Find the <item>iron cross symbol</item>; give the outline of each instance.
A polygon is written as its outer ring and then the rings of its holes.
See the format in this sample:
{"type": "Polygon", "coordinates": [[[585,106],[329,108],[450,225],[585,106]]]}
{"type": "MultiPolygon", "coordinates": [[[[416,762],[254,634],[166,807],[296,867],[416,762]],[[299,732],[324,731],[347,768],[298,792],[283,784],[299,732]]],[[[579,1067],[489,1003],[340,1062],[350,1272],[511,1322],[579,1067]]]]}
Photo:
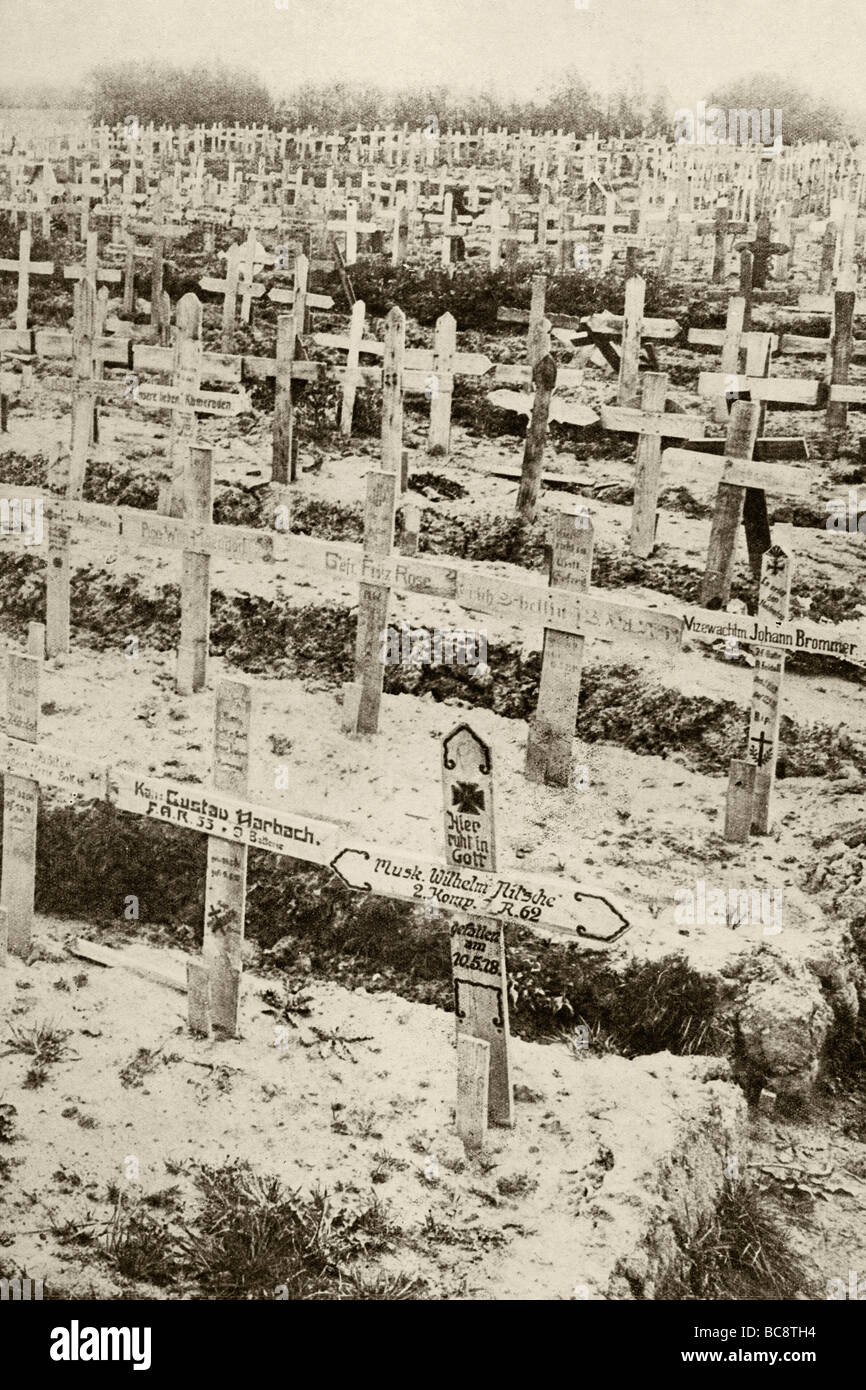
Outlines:
{"type": "Polygon", "coordinates": [[[459,810],[462,814],[479,815],[484,809],[485,800],[483,791],[477,784],[460,782],[452,788],[452,805],[457,805],[459,810]]]}
{"type": "Polygon", "coordinates": [[[774,548],[769,552],[770,556],[768,564],[768,570],[770,574],[776,576],[784,567],[785,561],[784,552],[774,548]]]}
{"type": "Polygon", "coordinates": [[[758,744],[758,766],[761,767],[763,763],[766,746],[766,733],[762,730],[759,736],[753,736],[749,742],[758,744]]]}

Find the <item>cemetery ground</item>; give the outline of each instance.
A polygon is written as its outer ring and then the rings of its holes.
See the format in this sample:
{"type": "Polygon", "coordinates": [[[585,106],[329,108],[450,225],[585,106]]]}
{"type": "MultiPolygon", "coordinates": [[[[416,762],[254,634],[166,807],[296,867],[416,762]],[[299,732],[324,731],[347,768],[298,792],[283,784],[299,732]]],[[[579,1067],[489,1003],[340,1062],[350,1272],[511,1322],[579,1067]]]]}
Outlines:
{"type": "MultiPolygon", "coordinates": [[[[344,820],[373,841],[432,855],[440,850],[438,741],[462,717],[495,749],[497,830],[501,859],[531,872],[593,873],[642,920],[602,956],[509,927],[507,938],[518,1099],[515,1130],[492,1130],[488,1158],[468,1161],[453,1131],[454,1069],[447,920],[347,891],[326,871],[252,851],[248,879],[246,990],[240,1041],[197,1042],[183,1029],[183,997],[151,979],[78,961],[63,949],[76,936],[117,944],[163,970],[200,940],[204,839],[43,790],[38,841],[36,959],[3,972],[14,1036],[35,1041],[40,1024],[71,1031],[39,1084],[24,1084],[39,1056],[17,1055],[0,1114],[15,1137],[2,1145],[5,1254],[65,1296],[218,1295],[239,1263],[214,1248],[219,1200],[251,1214],[257,1199],[235,1158],[293,1191],[299,1233],[316,1225],[309,1192],[329,1191],[332,1231],[308,1266],[283,1247],[278,1255],[313,1296],[491,1298],[825,1297],[829,1278],[846,1278],[863,1246],[866,1159],[859,1005],[864,928],[866,744],[862,671],[813,656],[789,657],[783,694],[782,759],[771,832],[736,847],[722,839],[727,761],[744,750],[752,675],[748,657],[689,643],[677,660],[636,644],[589,642],[582,677],[575,760],[586,776],[561,792],[524,779],[525,722],[536,706],[542,633],[395,587],[390,614],[417,627],[479,627],[488,638],[487,668],[387,668],[379,734],[361,739],[340,731],[341,684],[351,678],[357,583],[214,558],[210,688],[190,697],[174,693],[180,557],[81,537],[73,541],[72,650],[44,666],[41,733],[52,745],[192,785],[209,777],[214,685],[224,675],[255,680],[250,797],[279,809],[278,769],[288,768],[287,805],[344,820]],[[676,920],[676,894],[702,881],[783,891],[781,930],[676,920]],[[742,1235],[755,1211],[787,1228],[793,1257],[774,1249],[769,1229],[761,1260],[717,1275],[691,1260],[702,1233],[729,1221],[742,1235]],[[128,896],[138,899],[139,920],[123,918],[128,896]]],[[[534,526],[516,524],[515,506],[523,427],[466,386],[457,388],[449,457],[425,455],[427,402],[405,403],[410,498],[424,507],[420,552],[497,562],[505,575],[543,569],[547,519],[576,496],[549,484],[534,526]]],[[[596,535],[593,586],[664,606],[666,596],[694,602],[701,581],[712,496],[680,487],[663,492],[656,554],[638,561],[627,552],[635,437],[552,425],[544,462],[590,506],[596,535]]],[[[863,537],[826,530],[823,501],[865,481],[854,424],[844,451],[826,450],[820,413],[771,408],[765,433],[806,435],[816,502],[771,506],[771,518],[794,522],[793,614],[840,622],[862,618],[863,537]]],[[[315,386],[301,403],[299,468],[291,527],[332,540],[361,540],[365,473],[378,462],[378,396],[359,392],[356,437],[339,444],[333,426],[339,391],[315,386]]],[[[102,412],[84,497],[152,508],[166,470],[164,417],[118,405],[102,412]]],[[[256,411],[231,422],[202,418],[199,436],[214,446],[216,520],[269,526],[270,416],[256,411]]],[[[67,402],[40,387],[57,363],[37,365],[33,393],[10,411],[2,480],[38,485],[54,443],[68,443],[67,402]]],[[[42,619],[42,557],[17,550],[0,557],[3,649],[20,650],[28,620],[42,619]]],[[[693,383],[706,355],[664,345],[670,401],[712,422],[711,402],[695,403],[693,383]]],[[[474,329],[460,345],[511,362],[523,360],[525,339],[474,329]]],[[[610,400],[613,379],[591,367],[579,400],[610,400]]],[[[274,1297],[271,1264],[228,1294],[274,1297]]],[[[755,596],[741,539],[732,594],[755,596]]],[[[429,342],[429,330],[412,324],[406,343],[429,342]]],[[[807,360],[784,373],[815,375],[807,360]]]]}

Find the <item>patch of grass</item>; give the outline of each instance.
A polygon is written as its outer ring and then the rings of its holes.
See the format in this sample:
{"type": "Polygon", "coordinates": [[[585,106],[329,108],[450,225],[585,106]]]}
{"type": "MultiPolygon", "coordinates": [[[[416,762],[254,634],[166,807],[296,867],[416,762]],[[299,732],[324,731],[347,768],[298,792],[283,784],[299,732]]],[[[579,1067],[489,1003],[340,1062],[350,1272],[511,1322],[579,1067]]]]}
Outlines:
{"type": "Polygon", "coordinates": [[[700,1222],[693,1234],[679,1234],[679,1253],[676,1265],[656,1289],[655,1299],[660,1301],[791,1300],[805,1288],[807,1277],[786,1233],[770,1208],[766,1197],[755,1185],[744,1179],[726,1180],[716,1210],[700,1222]]]}
{"type": "Polygon", "coordinates": [[[130,1088],[137,1088],[143,1086],[144,1078],[157,1070],[160,1064],[164,1065],[183,1060],[178,1054],[172,1053],[161,1055],[162,1047],[155,1049],[140,1047],[133,1058],[122,1068],[119,1074],[122,1086],[130,1088]]]}
{"type": "Polygon", "coordinates": [[[297,1029],[298,1025],[293,1016],[306,1017],[312,1014],[312,996],[304,992],[303,982],[295,979],[287,978],[282,982],[283,990],[282,995],[271,988],[261,992],[260,996],[267,1006],[264,1012],[273,1015],[282,1022],[288,1023],[292,1027],[297,1029]]]}
{"type": "Polygon", "coordinates": [[[37,1068],[62,1061],[70,1053],[67,1041],[71,1034],[71,1030],[60,1028],[52,1022],[43,1021],[32,1025],[27,1028],[10,1025],[8,1043],[10,1052],[18,1052],[34,1056],[34,1067],[37,1068]]]}
{"type": "Polygon", "coordinates": [[[122,1276],[159,1285],[167,1285],[174,1281],[178,1268],[176,1239],[166,1222],[153,1218],[140,1202],[128,1204],[119,1196],[116,1203],[113,1217],[104,1236],[105,1255],[110,1265],[122,1276]]]}
{"type": "Polygon", "coordinates": [[[23,1089],[37,1089],[44,1085],[48,1078],[49,1074],[47,1065],[43,1063],[34,1063],[27,1071],[23,1084],[23,1089]]]}
{"type": "Polygon", "coordinates": [[[520,1173],[498,1178],[496,1183],[498,1195],[506,1197],[520,1197],[529,1195],[536,1190],[538,1182],[525,1173],[520,1173]]]}
{"type": "Polygon", "coordinates": [[[351,1259],[388,1251],[395,1235],[379,1202],[336,1209],[325,1192],[315,1192],[308,1200],[284,1188],[278,1178],[255,1175],[247,1163],[236,1161],[217,1167],[204,1166],[196,1178],[203,1198],[200,1212],[186,1228],[184,1242],[184,1272],[196,1282],[205,1298],[242,1300],[285,1297],[289,1300],[382,1297],[381,1287],[392,1287],[392,1296],[411,1297],[412,1280],[398,1277],[393,1285],[367,1281],[342,1266],[351,1259]]]}

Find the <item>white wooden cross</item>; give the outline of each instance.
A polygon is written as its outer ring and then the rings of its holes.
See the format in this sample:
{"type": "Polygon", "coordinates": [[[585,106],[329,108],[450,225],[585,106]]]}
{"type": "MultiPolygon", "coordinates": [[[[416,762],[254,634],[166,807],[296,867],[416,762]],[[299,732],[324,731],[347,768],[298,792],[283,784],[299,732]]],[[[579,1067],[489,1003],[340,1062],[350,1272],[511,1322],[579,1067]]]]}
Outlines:
{"type": "Polygon", "coordinates": [[[132,223],[129,230],[136,236],[140,236],[151,240],[151,253],[152,257],[150,311],[151,324],[158,326],[162,323],[163,263],[166,241],[179,239],[187,235],[189,229],[185,226],[163,222],[162,198],[157,197],[154,204],[153,217],[152,222],[132,223]]]}
{"type": "Polygon", "coordinates": [[[19,235],[19,253],[18,260],[0,259],[0,272],[17,272],[18,279],[15,318],[15,328],[17,333],[26,333],[28,321],[29,280],[30,274],[43,275],[52,275],[54,270],[54,262],[31,262],[30,257],[32,240],[29,228],[21,231],[19,235]]]}
{"type": "Polygon", "coordinates": [[[92,279],[96,282],[119,283],[123,275],[119,268],[99,267],[97,262],[98,254],[98,234],[95,229],[87,233],[85,245],[85,258],[83,264],[64,266],[63,273],[64,279],[77,281],[85,277],[92,279]]]}
{"type": "Polygon", "coordinates": [[[357,262],[358,250],[358,235],[374,233],[380,230],[378,223],[374,221],[359,221],[358,214],[358,203],[350,199],[347,203],[345,219],[326,222],[326,229],[331,232],[345,232],[345,245],[344,260],[347,267],[353,265],[357,262]]]}

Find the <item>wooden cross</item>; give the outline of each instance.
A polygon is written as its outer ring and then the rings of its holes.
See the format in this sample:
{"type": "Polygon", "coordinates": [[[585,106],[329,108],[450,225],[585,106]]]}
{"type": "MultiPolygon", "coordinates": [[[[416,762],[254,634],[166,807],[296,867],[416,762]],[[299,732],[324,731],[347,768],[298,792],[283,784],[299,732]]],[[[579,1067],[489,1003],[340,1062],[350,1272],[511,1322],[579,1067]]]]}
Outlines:
{"type": "MultiPolygon", "coordinates": [[[[184,327],[188,304],[192,323],[201,310],[195,295],[184,296],[181,330],[173,368],[179,383],[168,387],[139,384],[135,376],[125,382],[96,380],[94,368],[97,310],[96,294],[92,282],[86,278],[77,282],[74,293],[75,311],[73,334],[72,426],[70,478],[70,498],[80,498],[87,465],[91,413],[94,400],[118,400],[147,409],[167,409],[184,414],[199,413],[230,415],[250,410],[249,397],[244,393],[220,393],[201,391],[193,386],[201,347],[193,328],[188,335],[184,327]]],[[[189,422],[182,427],[175,422],[173,438],[177,451],[191,438],[189,422]]],[[[48,389],[69,390],[69,382],[48,379],[44,383],[48,389]]]]}
{"type": "Polygon", "coordinates": [[[326,229],[330,232],[345,232],[345,244],[344,261],[346,266],[352,266],[357,262],[358,250],[358,235],[374,233],[380,230],[377,221],[359,221],[358,214],[358,203],[349,199],[347,203],[345,218],[342,220],[326,221],[326,229]]]}
{"type": "Polygon", "coordinates": [[[152,221],[131,223],[130,230],[133,234],[151,240],[151,258],[150,320],[152,325],[158,325],[162,322],[163,306],[163,267],[166,242],[184,238],[190,230],[185,226],[163,221],[163,202],[159,197],[154,201],[152,221]]]}
{"type": "Polygon", "coordinates": [[[81,168],[81,182],[77,185],[66,185],[65,192],[65,199],[71,207],[76,205],[72,203],[72,195],[79,194],[79,200],[77,206],[80,210],[80,239],[85,242],[89,229],[90,201],[99,201],[104,195],[104,182],[100,179],[95,183],[90,182],[90,162],[83,162],[81,168]]]}
{"type": "Polygon", "coordinates": [[[752,253],[752,273],[751,282],[754,289],[764,290],[766,283],[770,258],[790,252],[790,245],[771,242],[769,217],[765,213],[758,219],[756,236],[753,242],[738,243],[737,249],[741,251],[746,250],[752,253]]]}
{"type": "MultiPolygon", "coordinates": [[[[221,347],[224,353],[232,352],[242,250],[240,244],[232,243],[226,253],[226,265],[224,278],[206,276],[199,281],[200,287],[210,293],[221,293],[223,297],[221,347]]],[[[259,288],[264,294],[264,285],[259,288]]]]}
{"type": "Polygon", "coordinates": [[[120,283],[123,274],[119,269],[111,267],[99,267],[98,262],[98,231],[92,230],[87,233],[85,244],[85,261],[81,264],[64,266],[63,271],[64,279],[78,281],[85,276],[96,282],[109,283],[120,283]]]}
{"type": "Polygon", "coordinates": [[[0,259],[0,272],[17,272],[17,289],[15,319],[15,331],[20,334],[27,334],[28,325],[29,278],[31,274],[42,275],[52,275],[54,270],[54,262],[34,262],[30,260],[32,238],[29,228],[24,228],[19,235],[19,249],[18,260],[0,259]]]}

